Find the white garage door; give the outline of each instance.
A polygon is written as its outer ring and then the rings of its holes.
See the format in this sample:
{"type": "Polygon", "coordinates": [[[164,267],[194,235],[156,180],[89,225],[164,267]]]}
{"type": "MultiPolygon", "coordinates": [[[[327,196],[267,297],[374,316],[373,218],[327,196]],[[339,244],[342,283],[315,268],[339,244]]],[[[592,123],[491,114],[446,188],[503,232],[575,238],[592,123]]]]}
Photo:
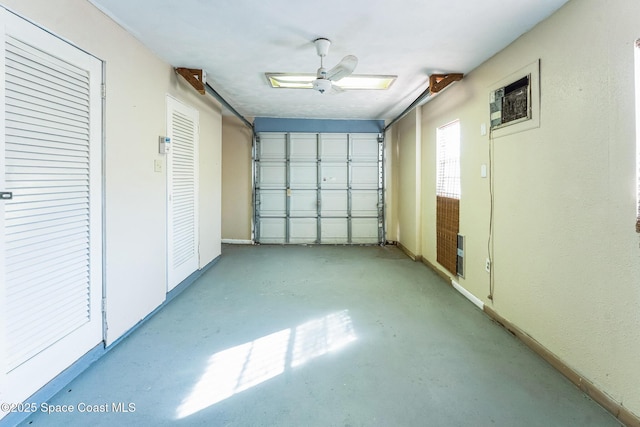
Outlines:
{"type": "Polygon", "coordinates": [[[337,244],[375,244],[384,242],[383,217],[382,140],[378,134],[312,133],[261,133],[257,136],[255,158],[255,213],[256,239],[257,243],[296,244],[306,243],[337,244]]]}

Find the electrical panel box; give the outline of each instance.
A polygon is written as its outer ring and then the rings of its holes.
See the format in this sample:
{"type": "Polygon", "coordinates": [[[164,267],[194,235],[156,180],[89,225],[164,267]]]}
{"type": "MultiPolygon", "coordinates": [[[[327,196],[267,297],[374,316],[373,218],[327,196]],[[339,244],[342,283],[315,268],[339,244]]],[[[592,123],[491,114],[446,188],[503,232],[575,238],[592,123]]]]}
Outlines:
{"type": "Polygon", "coordinates": [[[529,74],[507,85],[499,88],[490,93],[490,111],[491,129],[499,128],[508,125],[531,119],[532,117],[531,98],[531,75],[529,74]]]}

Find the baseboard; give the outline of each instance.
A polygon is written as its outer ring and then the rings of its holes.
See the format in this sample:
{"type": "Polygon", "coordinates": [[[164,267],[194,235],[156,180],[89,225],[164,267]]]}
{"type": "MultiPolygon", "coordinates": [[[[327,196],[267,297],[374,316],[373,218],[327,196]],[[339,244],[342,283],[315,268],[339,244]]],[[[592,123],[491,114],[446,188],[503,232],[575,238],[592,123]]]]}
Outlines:
{"type": "MultiPolygon", "coordinates": [[[[34,394],[24,401],[25,404],[35,405],[39,408],[68,385],[71,381],[77,377],[105,354],[105,350],[104,343],[100,343],[46,384],[34,394]]],[[[31,415],[29,412],[13,412],[0,419],[0,427],[10,427],[18,425],[31,415]]]]}
{"type": "MultiPolygon", "coordinates": [[[[601,390],[596,387],[592,382],[584,378],[541,344],[512,323],[500,316],[497,312],[467,291],[458,284],[452,278],[426,259],[422,258],[423,263],[459,291],[473,303],[480,308],[491,318],[519,339],[533,351],[539,355],[553,367],[567,378],[592,399],[613,415],[623,424],[628,427],[640,427],[640,417],[630,411],[601,390]]],[[[398,246],[406,252],[398,242],[398,246]]]]}
{"type": "Polygon", "coordinates": [[[246,245],[252,245],[255,243],[251,240],[233,239],[222,239],[221,242],[223,244],[227,244],[246,245]]]}
{"type": "MultiPolygon", "coordinates": [[[[192,284],[202,275],[219,261],[220,255],[201,269],[193,273],[184,280],[168,293],[164,302],[127,331],[108,346],[105,347],[104,341],[99,344],[55,377],[27,399],[24,402],[36,403],[38,407],[43,403],[48,401],[87,369],[95,362],[106,354],[129,336],[192,284]]],[[[9,414],[3,418],[0,418],[0,427],[7,427],[14,426],[24,421],[31,414],[27,412],[16,412],[9,414]]]]}
{"type": "Polygon", "coordinates": [[[452,286],[460,293],[471,302],[475,305],[481,310],[485,309],[484,308],[484,303],[478,298],[454,280],[452,278],[451,282],[452,286]]]}
{"type": "Polygon", "coordinates": [[[109,351],[122,341],[124,340],[146,322],[175,298],[190,286],[201,276],[218,262],[221,256],[220,254],[201,269],[194,272],[177,285],[170,291],[166,295],[166,297],[162,304],[157,307],[151,312],[111,343],[106,346],[106,351],[109,351]]]}
{"type": "Polygon", "coordinates": [[[410,258],[414,261],[418,261],[422,258],[421,256],[419,257],[416,255],[402,244],[403,243],[397,242],[396,241],[396,246],[400,249],[410,258]]]}
{"type": "Polygon", "coordinates": [[[453,279],[450,275],[445,272],[441,270],[435,265],[425,258],[422,258],[421,260],[423,264],[424,264],[428,267],[448,283],[450,283],[453,279]]]}
{"type": "Polygon", "coordinates": [[[513,324],[501,316],[491,308],[485,305],[483,310],[487,315],[514,335],[573,383],[582,391],[616,417],[620,422],[629,427],[640,427],[640,417],[631,412],[620,403],[616,401],[603,391],[599,389],[590,381],[571,368],[559,358],[540,343],[513,324]]]}

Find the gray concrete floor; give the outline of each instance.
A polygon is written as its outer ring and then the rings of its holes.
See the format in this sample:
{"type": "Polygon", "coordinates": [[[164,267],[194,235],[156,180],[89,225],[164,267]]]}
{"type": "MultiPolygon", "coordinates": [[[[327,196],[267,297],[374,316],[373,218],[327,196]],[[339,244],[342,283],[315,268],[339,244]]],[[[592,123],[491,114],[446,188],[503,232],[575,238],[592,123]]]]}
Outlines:
{"type": "Polygon", "coordinates": [[[23,425],[100,426],[129,425],[292,426],[620,426],[615,419],[505,330],[498,326],[423,264],[412,262],[395,247],[265,246],[224,246],[222,259],[195,283],[49,401],[50,405],[73,405],[73,414],[34,414],[23,425]],[[112,403],[134,404],[134,412],[115,412],[112,403]],[[86,408],[109,409],[102,413],[77,412],[86,408]]]}

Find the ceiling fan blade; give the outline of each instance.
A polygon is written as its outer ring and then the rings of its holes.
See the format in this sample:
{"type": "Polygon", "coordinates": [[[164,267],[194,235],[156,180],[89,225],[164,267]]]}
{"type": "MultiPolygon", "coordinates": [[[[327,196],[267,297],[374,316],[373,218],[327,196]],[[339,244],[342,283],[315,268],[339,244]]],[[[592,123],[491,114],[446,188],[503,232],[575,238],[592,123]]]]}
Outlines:
{"type": "Polygon", "coordinates": [[[333,93],[339,94],[337,93],[342,93],[346,92],[346,90],[336,85],[334,85],[332,84],[331,88],[333,93]]]}
{"type": "Polygon", "coordinates": [[[334,67],[327,72],[327,79],[333,81],[337,81],[351,74],[355,69],[357,65],[358,61],[357,57],[351,55],[347,55],[334,67]]]}

